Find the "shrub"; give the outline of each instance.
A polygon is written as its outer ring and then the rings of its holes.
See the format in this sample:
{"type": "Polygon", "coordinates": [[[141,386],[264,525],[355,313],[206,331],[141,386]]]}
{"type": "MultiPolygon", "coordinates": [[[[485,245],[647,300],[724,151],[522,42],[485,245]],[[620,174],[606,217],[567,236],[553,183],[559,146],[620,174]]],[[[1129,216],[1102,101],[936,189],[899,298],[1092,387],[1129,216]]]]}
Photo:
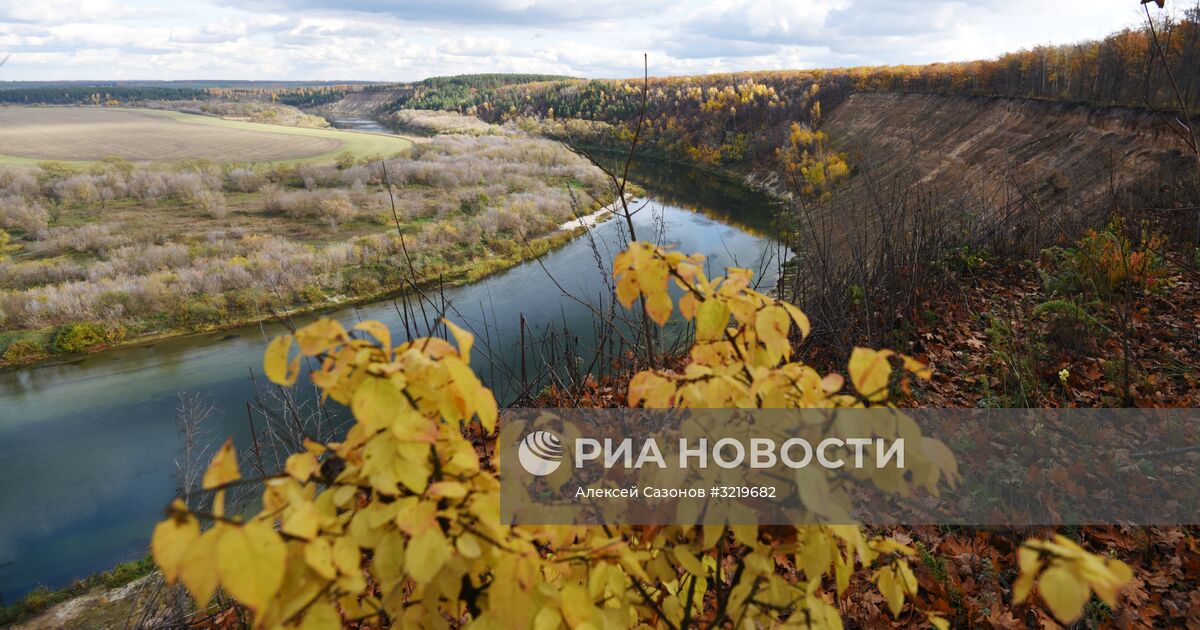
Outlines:
{"type": "Polygon", "coordinates": [[[1151,290],[1159,287],[1166,277],[1166,267],[1158,253],[1166,240],[1161,235],[1142,233],[1138,243],[1134,243],[1120,222],[1116,222],[1102,231],[1089,230],[1080,240],[1074,256],[1074,263],[1088,286],[1084,287],[1102,295],[1108,295],[1122,290],[1127,283],[1140,290],[1151,290]]]}
{"type": "Polygon", "coordinates": [[[49,213],[40,205],[21,196],[15,195],[0,197],[0,228],[21,230],[29,240],[44,238],[49,222],[49,213]]]}
{"type": "Polygon", "coordinates": [[[158,171],[139,169],[129,179],[129,192],[136,198],[146,204],[152,206],[167,195],[170,190],[166,174],[158,171]]]}
{"type": "Polygon", "coordinates": [[[12,343],[6,348],[2,356],[3,359],[8,362],[18,364],[30,363],[42,357],[46,354],[45,349],[40,342],[30,340],[20,340],[12,343]]]}
{"type": "Polygon", "coordinates": [[[195,204],[201,211],[211,218],[218,219],[224,218],[228,213],[228,208],[225,196],[221,192],[217,192],[206,189],[199,189],[192,192],[190,199],[191,203],[195,204]]]}
{"type": "Polygon", "coordinates": [[[76,172],[70,165],[63,162],[57,161],[45,161],[38,164],[39,170],[37,174],[38,180],[42,182],[50,182],[68,177],[76,172]]]}
{"type": "Polygon", "coordinates": [[[88,274],[84,266],[65,257],[34,260],[11,264],[4,268],[0,278],[0,286],[7,286],[13,288],[21,288],[84,279],[88,274]]]}
{"type": "Polygon", "coordinates": [[[55,182],[53,186],[54,195],[63,203],[70,204],[84,205],[98,201],[100,197],[94,177],[90,175],[75,175],[55,182]]]}
{"type": "Polygon", "coordinates": [[[328,195],[320,200],[318,206],[318,216],[329,226],[331,230],[336,231],[340,223],[350,219],[355,215],[355,209],[344,192],[338,190],[336,194],[328,195]]]}
{"type": "Polygon", "coordinates": [[[100,346],[111,344],[123,340],[126,331],[122,327],[110,328],[102,324],[90,322],[80,322],[61,326],[55,333],[52,342],[52,349],[58,353],[82,352],[100,346]]]}
{"type": "Polygon", "coordinates": [[[254,170],[249,168],[237,168],[230,171],[226,177],[226,188],[232,191],[241,192],[254,192],[260,189],[265,181],[263,177],[254,170]]]}
{"type": "Polygon", "coordinates": [[[182,328],[189,328],[222,322],[225,316],[223,309],[218,305],[214,303],[220,296],[211,299],[197,298],[186,300],[180,303],[172,314],[172,323],[176,326],[182,328]]]}
{"type": "Polygon", "coordinates": [[[327,298],[319,285],[313,284],[307,284],[300,289],[297,293],[299,298],[308,304],[319,304],[325,302],[327,298]]]}
{"type": "Polygon", "coordinates": [[[30,170],[24,169],[5,168],[0,170],[0,193],[30,197],[40,194],[40,186],[30,170]]]}

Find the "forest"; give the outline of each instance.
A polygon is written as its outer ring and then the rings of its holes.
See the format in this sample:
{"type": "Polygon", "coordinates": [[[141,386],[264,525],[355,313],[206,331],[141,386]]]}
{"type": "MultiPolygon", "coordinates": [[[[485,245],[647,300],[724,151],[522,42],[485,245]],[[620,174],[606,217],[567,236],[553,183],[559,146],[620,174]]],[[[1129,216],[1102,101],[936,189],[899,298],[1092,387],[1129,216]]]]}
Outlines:
{"type": "Polygon", "coordinates": [[[209,95],[205,90],[196,88],[157,87],[149,86],[123,86],[117,85],[95,86],[90,85],[80,86],[65,85],[50,87],[12,87],[0,88],[0,102],[14,105],[25,104],[45,104],[68,105],[80,104],[103,105],[155,99],[166,99],[179,100],[204,98],[209,95]]]}
{"type": "MultiPolygon", "coordinates": [[[[1040,46],[974,62],[793,71],[770,71],[649,79],[643,149],[706,167],[732,168],[742,172],[766,166],[773,170],[803,170],[814,189],[843,176],[844,156],[829,155],[818,143],[822,109],[829,112],[854,92],[930,93],[951,95],[1041,99],[1170,111],[1200,106],[1200,7],[1190,7],[1177,20],[1156,16],[1153,28],[1128,28],[1099,40],[1059,46],[1040,46]],[[1155,39],[1162,45],[1162,57],[1151,53],[1155,39]],[[812,153],[812,164],[805,163],[805,152],[812,153]]],[[[529,116],[542,120],[592,120],[619,126],[612,131],[575,140],[616,145],[629,142],[640,111],[641,79],[605,80],[523,77],[510,83],[498,83],[485,76],[427,80],[413,96],[396,103],[401,108],[454,110],[497,123],[529,116]]]]}

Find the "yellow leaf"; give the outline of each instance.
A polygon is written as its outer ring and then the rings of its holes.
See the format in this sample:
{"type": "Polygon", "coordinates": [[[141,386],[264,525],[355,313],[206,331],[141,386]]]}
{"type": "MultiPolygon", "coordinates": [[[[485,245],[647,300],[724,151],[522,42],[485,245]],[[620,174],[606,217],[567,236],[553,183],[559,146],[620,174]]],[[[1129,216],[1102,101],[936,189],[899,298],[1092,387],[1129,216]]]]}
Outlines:
{"type": "Polygon", "coordinates": [[[906,355],[900,355],[903,361],[904,368],[911,373],[924,380],[930,379],[932,375],[932,370],[926,365],[918,360],[906,355]]]}
{"type": "Polygon", "coordinates": [[[290,386],[294,384],[298,376],[300,367],[300,356],[295,357],[290,363],[288,359],[293,340],[293,335],[284,335],[272,339],[265,352],[263,366],[264,372],[268,379],[277,384],[285,386],[290,386]]]}
{"type": "Polygon", "coordinates": [[[239,480],[240,476],[236,455],[233,445],[232,438],[228,438],[213,458],[202,479],[202,485],[204,489],[212,489],[239,480]]]}
{"type": "Polygon", "coordinates": [[[304,615],[300,630],[339,630],[343,627],[341,619],[333,605],[327,601],[317,600],[312,603],[304,615]]]}
{"type": "Polygon", "coordinates": [[[898,584],[899,584],[907,596],[915,596],[918,591],[918,583],[914,574],[908,564],[903,561],[898,561],[894,564],[896,571],[898,584]]]}
{"type": "Polygon", "coordinates": [[[380,344],[386,353],[390,354],[391,344],[391,338],[389,329],[382,323],[376,320],[366,320],[355,325],[353,329],[367,332],[375,338],[380,344]]]}
{"type": "Polygon", "coordinates": [[[1122,587],[1133,579],[1132,570],[1124,562],[1114,559],[1107,559],[1104,563],[1104,575],[1093,577],[1090,581],[1092,588],[1101,599],[1111,606],[1116,606],[1117,595],[1122,587]]]}
{"type": "Polygon", "coordinates": [[[362,381],[353,397],[351,407],[355,418],[370,430],[375,431],[390,427],[407,405],[401,393],[389,379],[369,376],[362,381]]]}
{"type": "Polygon", "coordinates": [[[638,295],[638,288],[635,280],[633,274],[626,274],[620,277],[616,285],[616,294],[619,301],[625,308],[630,308],[638,295]]]}
{"type": "Polygon", "coordinates": [[[482,549],[477,538],[469,533],[464,533],[457,538],[455,542],[455,546],[461,556],[468,559],[474,559],[482,556],[482,549]]]}
{"type": "Polygon", "coordinates": [[[314,356],[347,340],[347,335],[345,330],[339,322],[329,318],[324,317],[296,331],[296,337],[301,353],[307,356],[314,356]]]}
{"type": "Polygon", "coordinates": [[[167,582],[174,583],[177,578],[181,562],[187,551],[200,535],[199,524],[191,514],[180,514],[176,513],[156,525],[152,534],[151,549],[155,561],[161,569],[167,582]]]}
{"type": "Polygon", "coordinates": [[[724,338],[726,328],[729,322],[730,310],[725,304],[714,299],[709,299],[701,303],[696,312],[696,338],[697,342],[712,341],[724,338]]]}
{"type": "MultiPolygon", "coordinates": [[[[750,524],[746,525],[731,525],[730,527],[733,533],[735,540],[747,546],[754,547],[758,541],[758,529],[757,525],[750,524]]],[[[707,542],[707,535],[705,541],[707,542]]]]}
{"type": "Polygon", "coordinates": [[[542,607],[535,616],[533,622],[533,630],[555,630],[561,626],[562,618],[559,613],[555,609],[547,607],[542,607]]]}
{"type": "Polygon", "coordinates": [[[452,554],[451,549],[440,528],[434,526],[426,529],[410,541],[406,552],[405,565],[410,576],[419,584],[424,584],[432,580],[452,554]]]}
{"type": "Polygon", "coordinates": [[[670,380],[649,371],[641,371],[630,380],[628,387],[628,403],[630,407],[635,407],[644,401],[645,408],[670,408],[675,392],[675,384],[670,380]]]}
{"type": "Polygon", "coordinates": [[[405,550],[405,539],[399,532],[391,531],[383,537],[376,549],[372,558],[372,572],[381,585],[386,588],[403,578],[403,573],[405,550]]]}
{"type": "Polygon", "coordinates": [[[948,619],[937,613],[929,612],[927,618],[930,624],[934,626],[938,630],[950,630],[950,625],[948,619]]]}
{"type": "Polygon", "coordinates": [[[662,291],[657,291],[647,294],[645,304],[646,313],[659,325],[664,325],[671,315],[673,308],[672,301],[664,286],[662,291]]]}
{"type": "Polygon", "coordinates": [[[460,499],[466,496],[467,492],[467,488],[460,482],[454,481],[443,481],[430,484],[427,490],[428,494],[432,497],[439,498],[460,499]]]}
{"type": "Polygon", "coordinates": [[[779,302],[783,307],[797,326],[803,337],[807,337],[811,331],[811,324],[809,319],[804,312],[794,305],[786,302],[779,302]]]}
{"type": "Polygon", "coordinates": [[[221,536],[217,545],[217,565],[222,585],[230,595],[255,612],[262,611],[283,583],[287,551],[285,545],[270,523],[263,521],[253,521],[239,527],[230,527],[221,536]]]}
{"type": "Polygon", "coordinates": [[[204,607],[212,598],[219,584],[218,564],[216,556],[219,542],[227,528],[219,524],[207,531],[195,541],[183,558],[179,574],[180,580],[188,590],[198,607],[204,607]]]}
{"type": "Polygon", "coordinates": [[[714,549],[724,534],[725,529],[725,525],[708,524],[702,525],[702,537],[705,550],[714,549]]]}
{"type": "Polygon", "coordinates": [[[685,571],[699,577],[706,577],[706,572],[701,562],[684,547],[676,545],[673,549],[673,554],[676,560],[685,571]]]}
{"type": "Polygon", "coordinates": [[[679,304],[680,313],[685,319],[689,320],[693,319],[696,313],[699,303],[694,294],[690,292],[686,292],[680,299],[679,304]]]}
{"type": "Polygon", "coordinates": [[[902,611],[904,603],[905,595],[903,588],[891,566],[880,568],[875,574],[875,581],[878,589],[884,597],[893,616],[898,617],[902,611]]]}
{"type": "Polygon", "coordinates": [[[1060,622],[1070,623],[1079,618],[1082,614],[1084,607],[1090,596],[1089,588],[1078,575],[1059,564],[1053,564],[1041,574],[1038,587],[1041,597],[1049,609],[1060,622]]]}
{"type": "Polygon", "coordinates": [[[1013,603],[1021,603],[1026,599],[1034,584],[1036,576],[1040,570],[1042,565],[1039,553],[1035,550],[1021,545],[1018,549],[1018,563],[1020,572],[1013,586],[1013,603]]]}
{"type": "Polygon", "coordinates": [[[316,537],[319,529],[319,519],[315,505],[310,502],[302,502],[292,506],[290,513],[284,521],[282,526],[281,531],[287,535],[306,540],[310,540],[316,537]]]}
{"type": "Polygon", "coordinates": [[[304,550],[305,563],[315,572],[326,580],[332,580],[336,578],[337,574],[336,568],[333,563],[332,547],[326,538],[316,538],[306,544],[304,550]]]}
{"type": "Polygon", "coordinates": [[[489,433],[495,432],[498,416],[498,406],[494,396],[491,390],[486,388],[481,387],[480,393],[476,399],[476,412],[484,429],[489,433]]]}
{"type": "Polygon", "coordinates": [[[357,544],[347,537],[343,536],[335,539],[332,549],[332,553],[333,563],[342,574],[347,575],[354,575],[360,570],[361,553],[357,544]]]}
{"type": "Polygon", "coordinates": [[[881,401],[886,399],[888,395],[888,384],[892,371],[888,358],[894,354],[888,350],[876,351],[868,348],[854,347],[849,362],[848,369],[851,380],[860,394],[872,401],[881,401]]]}
{"type": "Polygon", "coordinates": [[[569,628],[576,628],[592,622],[594,611],[592,600],[587,589],[577,584],[572,583],[564,586],[561,592],[561,601],[562,615],[569,628]]]}
{"type": "Polygon", "coordinates": [[[302,483],[307,482],[320,468],[316,455],[311,452],[304,452],[290,455],[286,461],[285,468],[286,473],[293,478],[302,483]]]}
{"type": "Polygon", "coordinates": [[[790,356],[791,349],[788,334],[790,326],[790,318],[785,310],[777,306],[769,306],[758,311],[755,321],[755,330],[759,338],[766,347],[772,358],[772,362],[776,362],[780,359],[790,356]]]}
{"type": "Polygon", "coordinates": [[[469,364],[474,337],[471,333],[455,324],[448,319],[442,319],[443,323],[447,326],[455,340],[459,350],[459,355],[464,364],[469,364]]]}

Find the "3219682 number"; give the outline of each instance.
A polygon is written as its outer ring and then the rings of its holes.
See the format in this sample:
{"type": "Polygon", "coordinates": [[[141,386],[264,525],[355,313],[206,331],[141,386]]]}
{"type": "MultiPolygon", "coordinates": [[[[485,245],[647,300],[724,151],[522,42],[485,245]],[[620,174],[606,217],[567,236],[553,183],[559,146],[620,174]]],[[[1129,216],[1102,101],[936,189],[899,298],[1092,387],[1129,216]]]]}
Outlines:
{"type": "Polygon", "coordinates": [[[776,498],[776,488],[772,486],[718,486],[713,489],[713,494],[720,498],[776,498]]]}

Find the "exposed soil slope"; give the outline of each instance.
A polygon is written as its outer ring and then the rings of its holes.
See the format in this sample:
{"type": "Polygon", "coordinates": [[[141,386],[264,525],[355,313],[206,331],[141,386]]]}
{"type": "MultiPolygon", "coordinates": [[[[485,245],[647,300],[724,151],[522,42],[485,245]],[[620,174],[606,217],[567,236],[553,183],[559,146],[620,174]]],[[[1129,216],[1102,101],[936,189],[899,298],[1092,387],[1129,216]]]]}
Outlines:
{"type": "Polygon", "coordinates": [[[312,112],[323,115],[339,117],[352,116],[358,116],[373,117],[383,112],[392,110],[397,100],[410,93],[412,88],[400,88],[370,91],[361,91],[348,93],[341,99],[311,109],[312,112]]]}
{"type": "Polygon", "coordinates": [[[1056,208],[1055,201],[1083,202],[1090,206],[1109,197],[1109,191],[1149,180],[1149,175],[1161,180],[1162,169],[1186,162],[1183,144],[1157,116],[1145,111],[1018,99],[902,94],[854,93],[829,113],[823,127],[838,149],[852,153],[852,162],[874,170],[879,177],[907,171],[924,187],[962,192],[968,189],[976,199],[1000,208],[1025,195],[1047,208],[1056,208]]]}

